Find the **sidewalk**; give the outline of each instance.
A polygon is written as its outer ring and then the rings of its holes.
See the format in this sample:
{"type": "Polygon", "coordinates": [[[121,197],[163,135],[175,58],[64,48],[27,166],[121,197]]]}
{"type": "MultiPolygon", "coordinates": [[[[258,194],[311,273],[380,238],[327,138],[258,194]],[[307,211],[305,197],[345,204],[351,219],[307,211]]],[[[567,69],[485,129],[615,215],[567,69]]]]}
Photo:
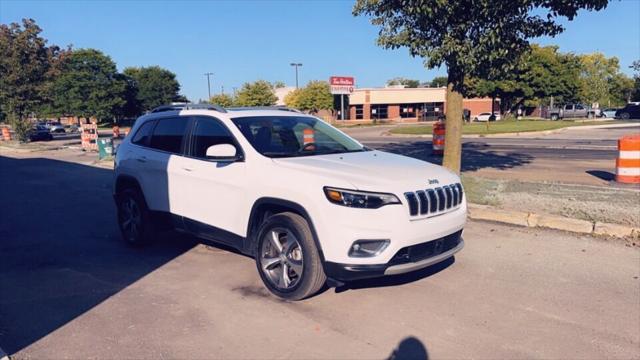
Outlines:
{"type": "Polygon", "coordinates": [[[477,219],[490,220],[531,227],[540,226],[585,233],[594,233],[610,224],[609,229],[615,228],[616,237],[631,236],[632,229],[638,229],[635,235],[640,235],[640,187],[618,188],[573,184],[490,179],[464,174],[462,178],[468,202],[475,206],[477,219]],[[569,225],[545,226],[556,220],[538,221],[540,215],[566,223],[563,219],[570,219],[569,225]]]}

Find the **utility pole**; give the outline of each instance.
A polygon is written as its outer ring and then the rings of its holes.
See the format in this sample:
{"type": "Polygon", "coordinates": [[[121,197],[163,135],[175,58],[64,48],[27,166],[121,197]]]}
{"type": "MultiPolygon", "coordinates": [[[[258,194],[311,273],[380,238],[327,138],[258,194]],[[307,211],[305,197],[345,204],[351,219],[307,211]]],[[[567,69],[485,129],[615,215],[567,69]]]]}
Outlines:
{"type": "Polygon", "coordinates": [[[210,80],[210,76],[214,75],[212,74],[214,73],[208,72],[203,75],[207,76],[208,90],[208,97],[207,101],[208,103],[211,99],[211,93],[210,80]]]}
{"type": "Polygon", "coordinates": [[[295,67],[295,72],[296,84],[296,88],[297,90],[299,86],[298,81],[298,67],[300,67],[304,64],[300,63],[290,63],[291,66],[295,67]]]}

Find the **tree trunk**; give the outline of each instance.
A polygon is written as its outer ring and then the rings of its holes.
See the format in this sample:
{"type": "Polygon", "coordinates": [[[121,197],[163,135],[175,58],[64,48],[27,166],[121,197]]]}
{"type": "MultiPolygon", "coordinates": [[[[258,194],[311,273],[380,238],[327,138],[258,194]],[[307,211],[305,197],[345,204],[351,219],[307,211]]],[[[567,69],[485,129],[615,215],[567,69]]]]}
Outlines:
{"type": "Polygon", "coordinates": [[[454,79],[453,75],[449,74],[449,78],[446,95],[446,125],[445,144],[443,162],[443,166],[460,175],[461,165],[461,140],[463,120],[463,96],[459,89],[462,81],[454,79]]]}

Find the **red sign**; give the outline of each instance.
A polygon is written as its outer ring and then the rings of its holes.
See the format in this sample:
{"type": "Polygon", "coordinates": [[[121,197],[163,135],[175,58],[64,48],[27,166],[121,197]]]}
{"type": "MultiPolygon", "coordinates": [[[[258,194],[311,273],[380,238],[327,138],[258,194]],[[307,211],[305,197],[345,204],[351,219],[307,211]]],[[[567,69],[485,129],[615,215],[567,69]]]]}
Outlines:
{"type": "Polygon", "coordinates": [[[333,76],[331,77],[330,78],[330,85],[345,86],[354,86],[355,82],[353,77],[333,76]]]}

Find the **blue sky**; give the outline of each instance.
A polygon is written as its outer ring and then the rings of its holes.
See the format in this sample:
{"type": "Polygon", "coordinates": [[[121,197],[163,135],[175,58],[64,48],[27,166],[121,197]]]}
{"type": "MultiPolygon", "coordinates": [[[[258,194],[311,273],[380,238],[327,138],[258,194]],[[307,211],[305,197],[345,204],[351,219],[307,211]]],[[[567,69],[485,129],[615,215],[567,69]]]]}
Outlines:
{"type": "MultiPolygon", "coordinates": [[[[6,24],[27,17],[34,18],[43,29],[43,35],[52,43],[62,46],[70,44],[77,48],[96,48],[111,56],[120,70],[128,66],[158,65],[176,73],[184,94],[194,101],[207,96],[206,72],[213,72],[212,93],[219,93],[223,85],[226,93],[245,82],[260,79],[284,82],[292,86],[295,81],[293,68],[289,65],[292,61],[301,62],[300,77],[302,84],[314,79],[327,79],[332,75],[355,76],[358,87],[383,86],[386,80],[398,76],[426,80],[444,74],[444,69],[425,70],[420,59],[409,57],[407,49],[385,50],[375,45],[377,30],[366,18],[356,18],[351,15],[352,1],[38,1],[0,0],[0,22],[6,24]]],[[[553,39],[538,39],[539,44],[558,44],[562,51],[580,53],[599,51],[619,58],[623,72],[631,74],[629,66],[633,60],[640,59],[640,0],[613,0],[606,10],[597,13],[581,12],[576,20],[566,24],[567,31],[553,39]]]]}

